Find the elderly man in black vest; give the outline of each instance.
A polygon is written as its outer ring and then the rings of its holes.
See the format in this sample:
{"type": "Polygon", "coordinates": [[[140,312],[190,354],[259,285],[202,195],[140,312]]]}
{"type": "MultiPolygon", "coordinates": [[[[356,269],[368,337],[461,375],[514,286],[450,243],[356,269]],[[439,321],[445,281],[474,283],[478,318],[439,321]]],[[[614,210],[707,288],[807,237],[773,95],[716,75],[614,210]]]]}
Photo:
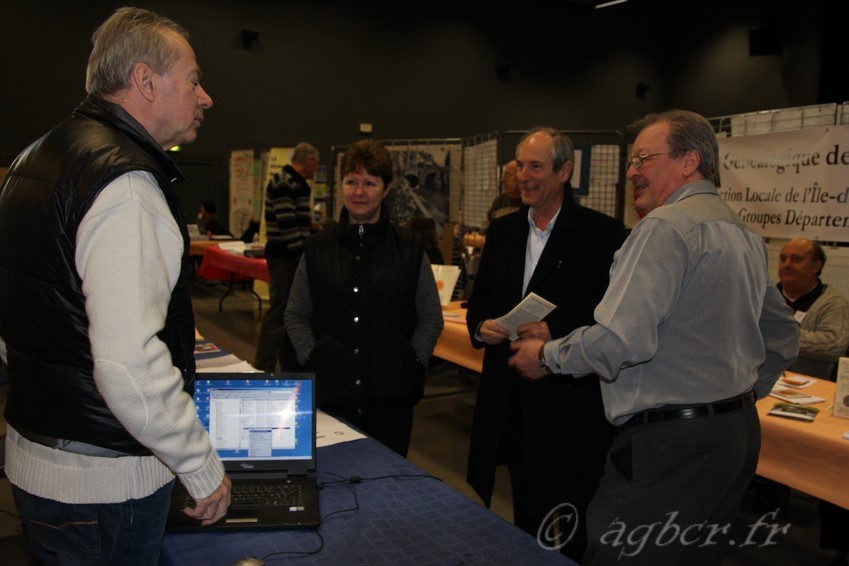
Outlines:
{"type": "Polygon", "coordinates": [[[207,525],[223,518],[228,508],[230,483],[204,429],[198,421],[192,397],[194,325],[190,295],[189,237],[173,182],[184,180],[165,150],[193,140],[213,100],[200,85],[200,72],[185,29],[172,21],[143,9],[120,8],[95,31],[86,77],[87,97],[71,116],[26,149],[15,161],[0,189],[0,336],[7,347],[10,386],[5,413],[7,422],[6,467],[16,505],[37,559],[44,564],[66,563],[84,553],[91,562],[108,563],[131,556],[136,564],[157,564],[175,475],[185,484],[197,505],[186,513],[207,525]],[[25,246],[19,238],[22,232],[29,234],[25,246]]]}

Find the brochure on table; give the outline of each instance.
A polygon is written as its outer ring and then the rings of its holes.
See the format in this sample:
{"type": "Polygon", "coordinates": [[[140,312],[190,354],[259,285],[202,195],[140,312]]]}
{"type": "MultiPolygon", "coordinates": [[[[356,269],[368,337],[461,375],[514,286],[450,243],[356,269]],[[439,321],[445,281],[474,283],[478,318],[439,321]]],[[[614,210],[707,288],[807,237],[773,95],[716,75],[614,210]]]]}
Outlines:
{"type": "Polygon", "coordinates": [[[807,394],[800,390],[787,388],[776,385],[771,392],[771,396],[786,402],[798,405],[807,405],[825,402],[825,398],[807,394]]]}
{"type": "Polygon", "coordinates": [[[773,408],[768,413],[769,415],[783,417],[808,422],[812,422],[819,412],[818,408],[806,405],[799,405],[791,403],[780,402],[775,404],[773,408]]]}

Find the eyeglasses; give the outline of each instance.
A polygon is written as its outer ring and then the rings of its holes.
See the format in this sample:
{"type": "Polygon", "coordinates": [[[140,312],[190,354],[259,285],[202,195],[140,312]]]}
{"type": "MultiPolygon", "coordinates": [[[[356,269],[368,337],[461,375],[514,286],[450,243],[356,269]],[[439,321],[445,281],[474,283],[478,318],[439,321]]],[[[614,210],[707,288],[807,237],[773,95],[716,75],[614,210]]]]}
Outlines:
{"type": "Polygon", "coordinates": [[[636,155],[632,156],[629,160],[630,165],[637,169],[641,168],[646,160],[659,155],[664,155],[669,152],[659,152],[646,155],[636,155]]]}

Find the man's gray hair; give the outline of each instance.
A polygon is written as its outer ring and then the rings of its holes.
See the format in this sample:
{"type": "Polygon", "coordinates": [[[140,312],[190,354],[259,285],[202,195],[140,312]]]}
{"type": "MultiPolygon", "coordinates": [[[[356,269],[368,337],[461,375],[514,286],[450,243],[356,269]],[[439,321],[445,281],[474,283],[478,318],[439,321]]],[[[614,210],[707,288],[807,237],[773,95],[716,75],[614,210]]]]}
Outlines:
{"type": "Polygon", "coordinates": [[[292,163],[305,163],[311,159],[319,160],[320,154],[319,150],[312,145],[306,142],[300,142],[295,147],[291,159],[292,163]]]}
{"type": "Polygon", "coordinates": [[[552,162],[554,171],[559,171],[566,162],[570,161],[574,164],[574,144],[568,136],[559,130],[555,128],[544,126],[540,126],[534,128],[523,137],[517,146],[516,155],[518,158],[518,150],[522,143],[534,134],[541,133],[547,134],[552,139],[553,147],[552,162]]]}
{"type": "Polygon", "coordinates": [[[675,109],[660,113],[650,114],[628,126],[627,130],[635,136],[648,126],[661,122],[669,122],[669,132],[667,142],[670,158],[676,158],[680,157],[689,151],[694,151],[700,155],[699,171],[705,179],[710,180],[715,186],[720,187],[720,175],[718,166],[719,154],[717,137],[713,128],[708,120],[699,114],[684,110],[675,109]]]}
{"type": "Polygon", "coordinates": [[[183,27],[171,20],[148,10],[131,7],[123,7],[118,9],[105,21],[99,26],[92,36],[93,48],[90,55],[86,71],[86,92],[90,95],[106,96],[114,94],[129,86],[133,69],[139,63],[144,63],[150,66],[153,71],[160,75],[168,73],[178,55],[162,32],[169,29],[189,41],[189,34],[183,27]]]}

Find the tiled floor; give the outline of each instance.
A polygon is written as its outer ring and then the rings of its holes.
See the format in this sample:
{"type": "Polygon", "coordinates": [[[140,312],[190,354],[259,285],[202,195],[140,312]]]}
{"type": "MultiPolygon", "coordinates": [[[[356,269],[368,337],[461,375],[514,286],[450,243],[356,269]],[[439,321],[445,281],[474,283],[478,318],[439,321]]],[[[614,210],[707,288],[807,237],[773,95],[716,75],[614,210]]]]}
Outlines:
{"type": "MultiPolygon", "coordinates": [[[[460,371],[452,365],[436,362],[431,369],[424,398],[417,407],[409,459],[475,501],[479,501],[465,482],[465,473],[468,443],[475,397],[476,378],[460,371]]],[[[784,520],[771,522],[787,529],[775,533],[771,545],[765,545],[766,531],[759,531],[749,539],[749,545],[741,546],[762,514],[752,512],[750,497],[745,502],[734,530],[738,544],[730,547],[722,566],[792,565],[797,566],[828,565],[834,554],[818,548],[819,524],[816,500],[793,490],[789,512],[784,520]]],[[[198,281],[194,289],[194,302],[198,328],[203,335],[240,358],[252,361],[259,330],[259,318],[256,300],[246,291],[240,290],[223,301],[223,311],[218,312],[218,301],[223,290],[220,286],[198,281]]],[[[8,480],[0,480],[0,565],[32,564],[21,544],[20,525],[9,496],[8,480]]],[[[492,511],[511,521],[511,502],[506,472],[500,469],[497,479],[492,511]]],[[[0,403],[5,403],[5,388],[0,386],[0,403]]],[[[0,429],[4,429],[5,423],[0,420],[0,429]]]]}

